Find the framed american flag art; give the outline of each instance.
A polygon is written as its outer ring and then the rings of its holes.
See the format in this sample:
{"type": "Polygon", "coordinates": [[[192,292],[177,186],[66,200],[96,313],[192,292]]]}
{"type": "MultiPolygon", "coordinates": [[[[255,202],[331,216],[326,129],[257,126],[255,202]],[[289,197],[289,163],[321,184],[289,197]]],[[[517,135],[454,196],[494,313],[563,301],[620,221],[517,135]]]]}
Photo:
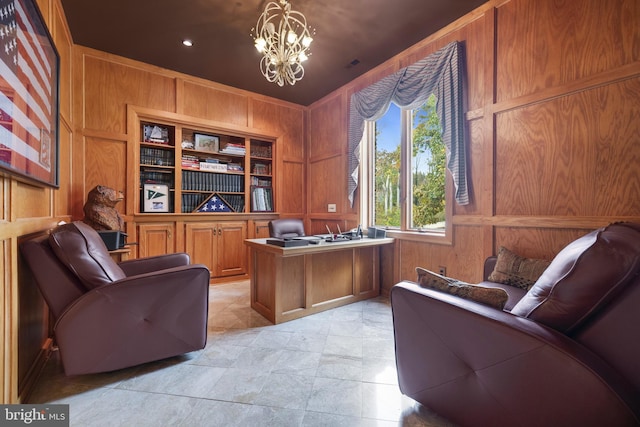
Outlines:
{"type": "Polygon", "coordinates": [[[58,162],[59,120],[59,56],[35,0],[0,0],[0,172],[7,173],[34,183],[59,188],[58,162]]]}

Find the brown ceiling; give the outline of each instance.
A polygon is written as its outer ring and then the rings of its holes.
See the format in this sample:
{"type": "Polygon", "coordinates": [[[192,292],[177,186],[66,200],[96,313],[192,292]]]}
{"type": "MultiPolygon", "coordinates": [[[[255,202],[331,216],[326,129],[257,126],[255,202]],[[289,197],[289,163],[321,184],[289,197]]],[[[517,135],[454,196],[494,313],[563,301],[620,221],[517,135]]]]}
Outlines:
{"type": "Polygon", "coordinates": [[[259,71],[259,54],[254,48],[250,33],[268,0],[62,0],[74,43],[243,89],[304,105],[310,104],[438,30],[487,1],[480,0],[291,0],[292,9],[300,11],[306,16],[308,24],[316,30],[310,58],[305,64],[305,77],[293,86],[280,87],[266,81],[259,71]],[[185,38],[193,39],[194,47],[186,48],[180,42],[185,38]],[[349,65],[355,59],[361,61],[356,66],[349,65]]]}

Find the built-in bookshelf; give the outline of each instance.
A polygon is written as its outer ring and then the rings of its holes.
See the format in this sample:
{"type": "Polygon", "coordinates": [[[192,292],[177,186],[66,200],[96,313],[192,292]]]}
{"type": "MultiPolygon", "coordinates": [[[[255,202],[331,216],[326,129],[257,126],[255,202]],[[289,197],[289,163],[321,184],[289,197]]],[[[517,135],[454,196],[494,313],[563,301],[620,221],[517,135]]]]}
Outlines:
{"type": "Polygon", "coordinates": [[[268,142],[254,139],[251,139],[250,161],[251,212],[269,212],[274,211],[273,200],[273,182],[272,178],[273,160],[272,150],[274,146],[268,142]]]}
{"type": "Polygon", "coordinates": [[[227,212],[238,213],[275,211],[273,190],[274,158],[274,140],[259,139],[234,132],[226,132],[221,130],[151,119],[140,121],[139,164],[140,196],[140,213],[203,213],[227,212]]]}

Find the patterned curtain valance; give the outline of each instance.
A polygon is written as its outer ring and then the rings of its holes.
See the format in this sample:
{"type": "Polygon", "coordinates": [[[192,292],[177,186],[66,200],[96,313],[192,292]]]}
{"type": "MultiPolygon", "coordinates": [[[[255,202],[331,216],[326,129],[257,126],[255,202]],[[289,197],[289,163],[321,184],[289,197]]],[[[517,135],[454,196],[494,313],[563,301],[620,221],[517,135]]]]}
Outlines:
{"type": "Polygon", "coordinates": [[[420,107],[433,92],[437,98],[436,110],[440,119],[446,151],[447,167],[452,172],[455,188],[455,199],[461,206],[469,203],[467,179],[466,154],[464,136],[463,86],[464,58],[461,42],[453,42],[420,61],[386,77],[351,96],[348,136],[349,152],[349,200],[352,206],[358,182],[360,144],[364,130],[364,120],[374,121],[382,117],[387,111],[391,102],[401,107],[412,109],[420,107]]]}

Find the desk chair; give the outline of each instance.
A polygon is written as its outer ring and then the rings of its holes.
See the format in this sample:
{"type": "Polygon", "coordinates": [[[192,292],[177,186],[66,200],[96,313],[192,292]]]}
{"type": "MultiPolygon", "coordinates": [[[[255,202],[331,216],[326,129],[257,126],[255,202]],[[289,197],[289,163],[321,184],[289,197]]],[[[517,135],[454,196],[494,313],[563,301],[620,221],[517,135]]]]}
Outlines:
{"type": "Polygon", "coordinates": [[[284,219],[280,219],[269,221],[269,229],[270,237],[275,238],[291,238],[296,237],[305,236],[304,225],[301,219],[288,218],[284,219]]]}

